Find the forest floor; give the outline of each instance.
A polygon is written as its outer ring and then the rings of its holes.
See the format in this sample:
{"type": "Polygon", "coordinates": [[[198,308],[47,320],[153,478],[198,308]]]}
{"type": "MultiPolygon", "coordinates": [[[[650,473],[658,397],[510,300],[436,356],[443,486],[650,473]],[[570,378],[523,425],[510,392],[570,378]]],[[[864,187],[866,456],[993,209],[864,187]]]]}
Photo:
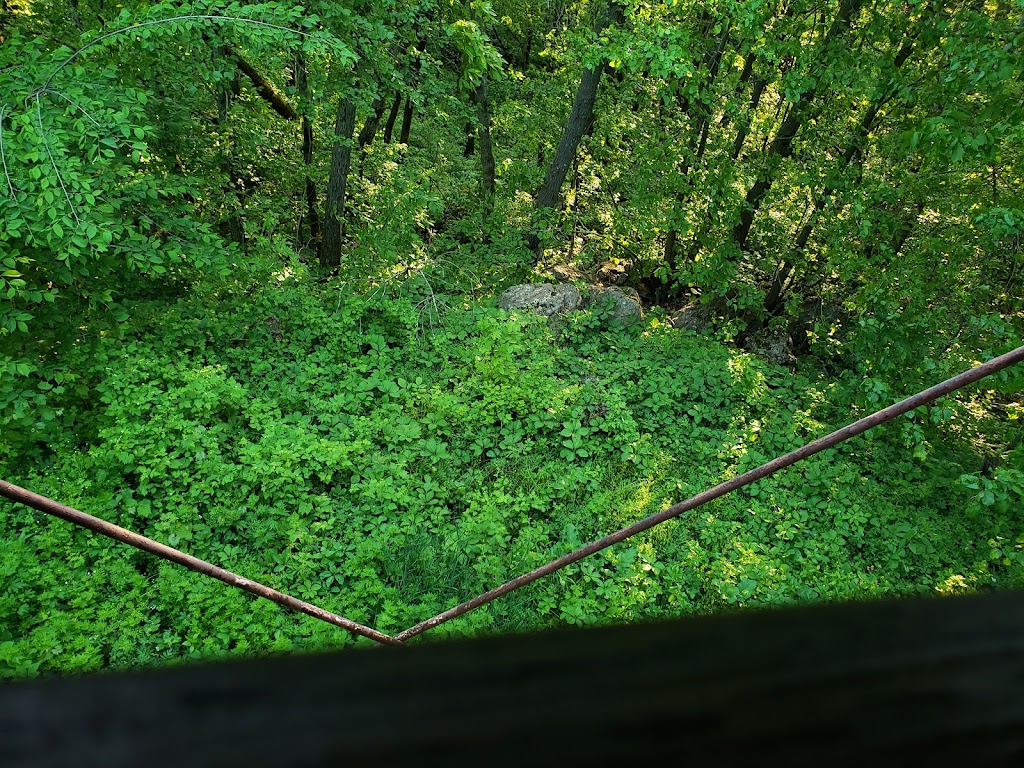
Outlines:
{"type": "MultiPolygon", "coordinates": [[[[386,632],[398,631],[603,534],[790,450],[866,412],[856,377],[826,377],[810,359],[793,371],[670,324],[657,308],[632,328],[615,328],[598,308],[550,320],[496,309],[495,300],[419,294],[362,296],[295,266],[247,274],[170,299],[136,300],[133,327],[121,336],[95,335],[67,352],[78,374],[58,403],[70,425],[63,439],[41,448],[38,460],[0,465],[9,480],[386,632]]],[[[520,630],[556,625],[622,622],[760,606],[890,595],[959,593],[1020,583],[1023,572],[1014,523],[978,501],[976,423],[947,415],[938,440],[923,441],[919,415],[887,425],[608,550],[436,630],[433,636],[520,630]]],[[[148,664],[185,658],[336,646],[353,640],[337,630],[180,568],[13,505],[2,505],[0,525],[7,532],[0,571],[0,674],[16,675],[148,664]]]]}

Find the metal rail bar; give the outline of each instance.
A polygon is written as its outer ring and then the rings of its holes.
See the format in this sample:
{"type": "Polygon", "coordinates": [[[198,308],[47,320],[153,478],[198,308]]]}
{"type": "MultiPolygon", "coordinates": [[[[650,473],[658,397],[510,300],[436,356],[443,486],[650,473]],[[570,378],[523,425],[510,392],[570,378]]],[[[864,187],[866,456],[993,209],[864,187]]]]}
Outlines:
{"type": "Polygon", "coordinates": [[[0,479],[0,495],[14,502],[23,504],[39,511],[59,518],[180,565],[291,609],[308,615],[385,645],[401,645],[401,642],[392,637],[261,584],[248,579],[158,542],[42,496],[0,479]]]}
{"type": "Polygon", "coordinates": [[[175,549],[0,479],[0,496],[62,519],[219,580],[285,607],[308,615],[385,645],[401,645],[408,639],[457,617],[584,558],[747,485],[921,406],[1024,360],[1023,346],[874,413],[745,473],[580,548],[414,626],[392,637],[248,579],[175,549]]]}
{"type": "Polygon", "coordinates": [[[1024,360],[1024,346],[1022,346],[863,418],[749,471],[573,551],[521,576],[396,634],[395,639],[403,641],[457,617],[593,554],[740,488],[755,482],[795,463],[961,388],[1024,360]]]}

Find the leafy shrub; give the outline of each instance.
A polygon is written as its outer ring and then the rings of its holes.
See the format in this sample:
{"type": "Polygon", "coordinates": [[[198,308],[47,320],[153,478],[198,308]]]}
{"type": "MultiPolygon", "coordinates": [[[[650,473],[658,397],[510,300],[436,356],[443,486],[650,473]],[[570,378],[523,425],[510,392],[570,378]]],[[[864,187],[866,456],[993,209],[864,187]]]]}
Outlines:
{"type": "MultiPolygon", "coordinates": [[[[31,488],[387,632],[412,624],[608,531],[796,446],[846,419],[859,394],[823,380],[810,380],[654,320],[635,330],[609,328],[594,311],[557,326],[530,314],[505,314],[486,302],[448,310],[439,328],[424,333],[414,299],[377,300],[312,284],[299,269],[292,278],[252,283],[240,278],[228,291],[146,304],[148,318],[122,341],[108,336],[70,356],[78,372],[73,385],[51,390],[46,406],[66,413],[73,430],[30,465],[2,452],[4,474],[31,488]]],[[[442,629],[437,635],[630,620],[758,605],[881,594],[974,589],[1021,582],[1020,467],[1011,461],[987,479],[963,471],[962,454],[930,450],[926,469],[896,427],[839,447],[576,565],[442,629]]],[[[8,676],[154,663],[194,657],[324,647],[353,642],[348,636],[174,566],[12,506],[3,506],[0,521],[7,533],[0,573],[0,670],[8,676]]],[[[915,420],[923,442],[942,440],[963,416],[951,411],[938,420],[915,420]]]]}

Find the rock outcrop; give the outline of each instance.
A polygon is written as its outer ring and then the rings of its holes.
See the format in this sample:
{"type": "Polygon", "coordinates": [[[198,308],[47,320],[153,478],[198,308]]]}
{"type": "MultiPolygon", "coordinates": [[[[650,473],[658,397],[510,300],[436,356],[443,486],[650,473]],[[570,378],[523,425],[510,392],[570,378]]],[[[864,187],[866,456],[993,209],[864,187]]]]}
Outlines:
{"type": "Polygon", "coordinates": [[[498,306],[504,310],[523,309],[532,311],[543,316],[550,316],[574,310],[580,306],[581,296],[579,289],[569,284],[541,284],[525,284],[513,286],[504,292],[499,299],[498,306]]]}
{"type": "Polygon", "coordinates": [[[638,293],[630,288],[589,286],[581,290],[574,285],[541,283],[512,286],[501,295],[498,301],[499,308],[507,311],[515,309],[529,310],[543,316],[551,316],[604,304],[611,309],[610,322],[619,325],[627,325],[641,318],[643,313],[638,293]]]}
{"type": "Polygon", "coordinates": [[[669,321],[674,328],[690,330],[696,333],[704,333],[713,330],[715,321],[715,313],[712,307],[698,302],[691,304],[676,311],[671,314],[669,321]]]}
{"type": "Polygon", "coordinates": [[[608,303],[612,309],[611,321],[621,325],[625,325],[640,319],[643,313],[641,302],[637,291],[631,288],[613,287],[602,288],[593,287],[588,289],[583,299],[582,306],[586,308],[596,304],[608,303]]]}
{"type": "Polygon", "coordinates": [[[793,344],[788,332],[784,329],[776,330],[763,329],[756,332],[747,337],[743,345],[744,350],[765,358],[779,365],[789,367],[797,362],[792,352],[793,344]]]}

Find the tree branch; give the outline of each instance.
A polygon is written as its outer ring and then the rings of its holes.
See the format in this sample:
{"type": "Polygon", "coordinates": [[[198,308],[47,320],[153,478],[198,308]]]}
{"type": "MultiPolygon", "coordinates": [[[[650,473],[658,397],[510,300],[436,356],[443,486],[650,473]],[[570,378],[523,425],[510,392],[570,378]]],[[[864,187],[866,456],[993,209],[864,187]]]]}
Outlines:
{"type": "Polygon", "coordinates": [[[270,106],[276,113],[285,119],[290,120],[297,119],[298,115],[295,110],[274,87],[271,83],[267,80],[253,67],[245,59],[242,55],[226,44],[223,48],[225,55],[233,59],[241,72],[246,75],[256,88],[259,94],[270,106]]]}

